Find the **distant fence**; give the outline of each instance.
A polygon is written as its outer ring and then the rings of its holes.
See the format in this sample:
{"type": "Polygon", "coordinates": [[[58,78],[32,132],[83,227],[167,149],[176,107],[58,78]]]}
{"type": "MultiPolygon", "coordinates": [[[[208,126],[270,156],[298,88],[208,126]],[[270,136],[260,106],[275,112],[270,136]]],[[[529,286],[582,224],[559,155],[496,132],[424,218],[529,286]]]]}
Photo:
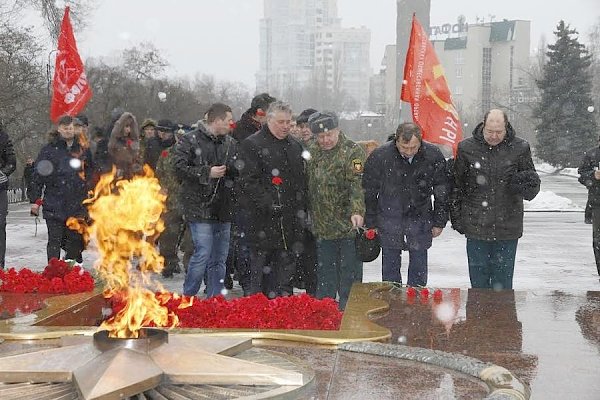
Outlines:
{"type": "Polygon", "coordinates": [[[20,188],[7,189],[8,201],[9,204],[23,202],[27,200],[25,190],[24,190],[20,188]]]}

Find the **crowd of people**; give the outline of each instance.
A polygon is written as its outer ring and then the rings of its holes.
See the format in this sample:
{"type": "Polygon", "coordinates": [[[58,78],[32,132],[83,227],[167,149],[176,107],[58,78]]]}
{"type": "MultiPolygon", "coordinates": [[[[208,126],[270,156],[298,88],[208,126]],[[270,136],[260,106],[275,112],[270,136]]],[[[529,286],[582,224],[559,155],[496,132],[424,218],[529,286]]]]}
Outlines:
{"type": "MultiPolygon", "coordinates": [[[[307,109],[295,115],[287,104],[265,93],[255,96],[248,110],[235,122],[231,107],[215,102],[194,126],[145,119],[139,126],[136,117],[127,111],[116,117],[108,134],[89,128],[86,116],[62,116],[35,160],[27,165],[31,180],[28,190],[32,215],[39,215],[41,207],[48,230],[47,259],[62,256],[80,262],[85,245],[80,235],[66,227],[68,217],[87,218],[83,203],[102,174],[115,170],[115,179],[128,179],[143,172],[145,164],[154,170],[167,197],[163,218],[166,227],[156,243],[164,260],[163,277],[185,272],[183,295],[196,296],[204,282],[207,297],[218,296],[237,279],[245,296],[263,292],[269,298],[292,295],[295,287],[319,298],[338,298],[340,308],[344,310],[353,283],[362,281],[363,262],[356,246],[356,238],[368,230],[376,230],[382,251],[382,280],[426,287],[428,272],[428,250],[450,220],[453,229],[465,235],[471,286],[477,288],[512,289],[517,242],[523,233],[523,200],[532,200],[540,190],[540,180],[534,168],[529,143],[518,137],[503,110],[490,110],[468,138],[461,142],[454,158],[446,160],[438,147],[424,141],[421,129],[413,123],[401,123],[387,142],[377,146],[355,143],[341,131],[336,113],[307,109]],[[408,274],[405,280],[401,273],[402,252],[408,252],[408,274]]],[[[15,170],[16,160],[5,131],[0,131],[0,261],[4,261],[7,177],[15,170]]],[[[599,154],[597,148],[587,153],[580,169],[581,182],[597,193],[600,189],[599,154]]],[[[600,215],[594,202],[594,249],[600,274],[600,215]]]]}

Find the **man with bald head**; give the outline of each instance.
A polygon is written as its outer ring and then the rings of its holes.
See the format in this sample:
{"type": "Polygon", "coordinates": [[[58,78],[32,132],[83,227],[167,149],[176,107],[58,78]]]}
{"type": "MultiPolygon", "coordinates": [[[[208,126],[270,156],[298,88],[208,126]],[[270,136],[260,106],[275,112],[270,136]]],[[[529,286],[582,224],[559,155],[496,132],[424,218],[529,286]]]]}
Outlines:
{"type": "Polygon", "coordinates": [[[459,145],[453,168],[453,173],[455,186],[452,195],[451,218],[453,228],[466,236],[470,280],[473,288],[512,289],[514,266],[518,239],[523,235],[523,200],[532,200],[540,190],[540,180],[535,170],[528,142],[521,138],[517,137],[505,113],[498,109],[492,109],[485,115],[483,121],[473,130],[472,137],[464,140],[459,145]]]}

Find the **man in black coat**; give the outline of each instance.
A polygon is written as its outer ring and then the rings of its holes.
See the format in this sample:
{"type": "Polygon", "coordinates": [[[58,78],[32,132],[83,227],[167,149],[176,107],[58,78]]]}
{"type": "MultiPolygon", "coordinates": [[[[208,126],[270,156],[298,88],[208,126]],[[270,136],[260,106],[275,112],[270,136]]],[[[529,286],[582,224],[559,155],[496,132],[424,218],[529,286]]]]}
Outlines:
{"type": "Polygon", "coordinates": [[[16,170],[16,158],[13,146],[7,132],[5,132],[3,126],[0,124],[0,269],[4,268],[5,263],[6,241],[6,223],[8,211],[8,197],[7,192],[9,183],[7,178],[16,170]]]}
{"type": "Polygon", "coordinates": [[[591,214],[593,233],[593,247],[598,274],[600,275],[600,146],[596,146],[585,153],[578,171],[579,175],[579,182],[588,187],[588,205],[591,210],[591,214]]]}
{"type": "Polygon", "coordinates": [[[267,93],[262,93],[257,95],[252,99],[250,108],[246,111],[236,123],[231,135],[239,142],[241,142],[248,137],[260,130],[266,121],[266,113],[270,104],[277,100],[267,93]]]}
{"type": "Polygon", "coordinates": [[[365,165],[363,179],[363,187],[365,191],[366,219],[366,227],[376,227],[380,236],[382,251],[382,281],[402,282],[400,270],[402,250],[409,250],[408,286],[425,286],[427,282],[427,252],[432,243],[432,238],[440,236],[448,220],[448,179],[445,160],[440,150],[433,145],[422,141],[421,129],[413,123],[403,123],[398,126],[394,140],[387,142],[372,152],[365,165]]]}
{"type": "Polygon", "coordinates": [[[200,124],[197,129],[183,136],[175,146],[172,161],[176,176],[181,180],[180,193],[180,202],[193,240],[194,252],[189,262],[183,288],[183,295],[194,296],[198,293],[206,271],[207,281],[207,298],[221,295],[226,269],[225,263],[228,254],[232,208],[231,204],[232,196],[233,180],[237,174],[235,163],[237,142],[229,135],[232,121],[232,112],[230,107],[220,102],[211,106],[207,113],[206,124],[200,124]]]}
{"type": "Polygon", "coordinates": [[[267,113],[267,121],[260,131],[241,142],[239,160],[240,166],[239,209],[249,213],[243,217],[247,222],[242,233],[249,243],[251,249],[250,275],[247,282],[242,282],[245,296],[263,291],[269,297],[284,296],[293,294],[292,281],[295,269],[294,252],[302,252],[302,244],[307,212],[307,187],[302,145],[294,138],[289,135],[292,112],[288,105],[278,101],[271,104],[267,113]]]}
{"type": "Polygon", "coordinates": [[[61,246],[66,252],[66,258],[81,262],[84,243],[81,234],[68,228],[66,224],[69,217],[87,218],[87,211],[83,203],[90,189],[93,169],[91,152],[83,146],[75,135],[73,127],[73,118],[65,115],[58,120],[57,129],[50,133],[49,143],[41,149],[35,162],[31,193],[27,194],[31,203],[31,214],[38,216],[40,207],[43,206],[43,214],[48,230],[47,259],[60,258],[61,246]]]}
{"type": "Polygon", "coordinates": [[[534,168],[529,144],[523,139],[517,137],[504,112],[498,109],[492,109],[484,116],[484,121],[477,126],[473,132],[473,137],[466,139],[459,144],[453,172],[455,186],[453,190],[451,210],[451,219],[453,228],[466,236],[470,279],[473,288],[512,289],[514,266],[518,239],[523,235],[523,200],[532,200],[540,190],[540,180],[534,168]]]}

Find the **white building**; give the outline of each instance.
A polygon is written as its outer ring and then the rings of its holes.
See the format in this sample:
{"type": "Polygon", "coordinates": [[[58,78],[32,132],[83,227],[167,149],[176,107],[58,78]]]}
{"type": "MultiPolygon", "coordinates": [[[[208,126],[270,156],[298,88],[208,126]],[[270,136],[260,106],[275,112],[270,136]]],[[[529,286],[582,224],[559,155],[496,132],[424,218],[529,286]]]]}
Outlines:
{"type": "Polygon", "coordinates": [[[256,76],[258,92],[266,91],[277,97],[284,98],[289,95],[291,88],[301,88],[325,82],[328,90],[335,90],[352,97],[358,108],[368,104],[370,74],[369,69],[370,32],[366,28],[354,29],[341,28],[341,22],[337,14],[337,0],[264,0],[264,18],[260,19],[259,70],[256,76]]]}
{"type": "Polygon", "coordinates": [[[370,31],[364,27],[358,28],[344,28],[337,26],[329,26],[319,29],[316,34],[315,49],[315,69],[319,78],[323,79],[326,87],[336,95],[345,96],[353,100],[354,106],[349,107],[353,110],[368,110],[369,96],[369,85],[371,73],[369,57],[370,49],[370,31]]]}

